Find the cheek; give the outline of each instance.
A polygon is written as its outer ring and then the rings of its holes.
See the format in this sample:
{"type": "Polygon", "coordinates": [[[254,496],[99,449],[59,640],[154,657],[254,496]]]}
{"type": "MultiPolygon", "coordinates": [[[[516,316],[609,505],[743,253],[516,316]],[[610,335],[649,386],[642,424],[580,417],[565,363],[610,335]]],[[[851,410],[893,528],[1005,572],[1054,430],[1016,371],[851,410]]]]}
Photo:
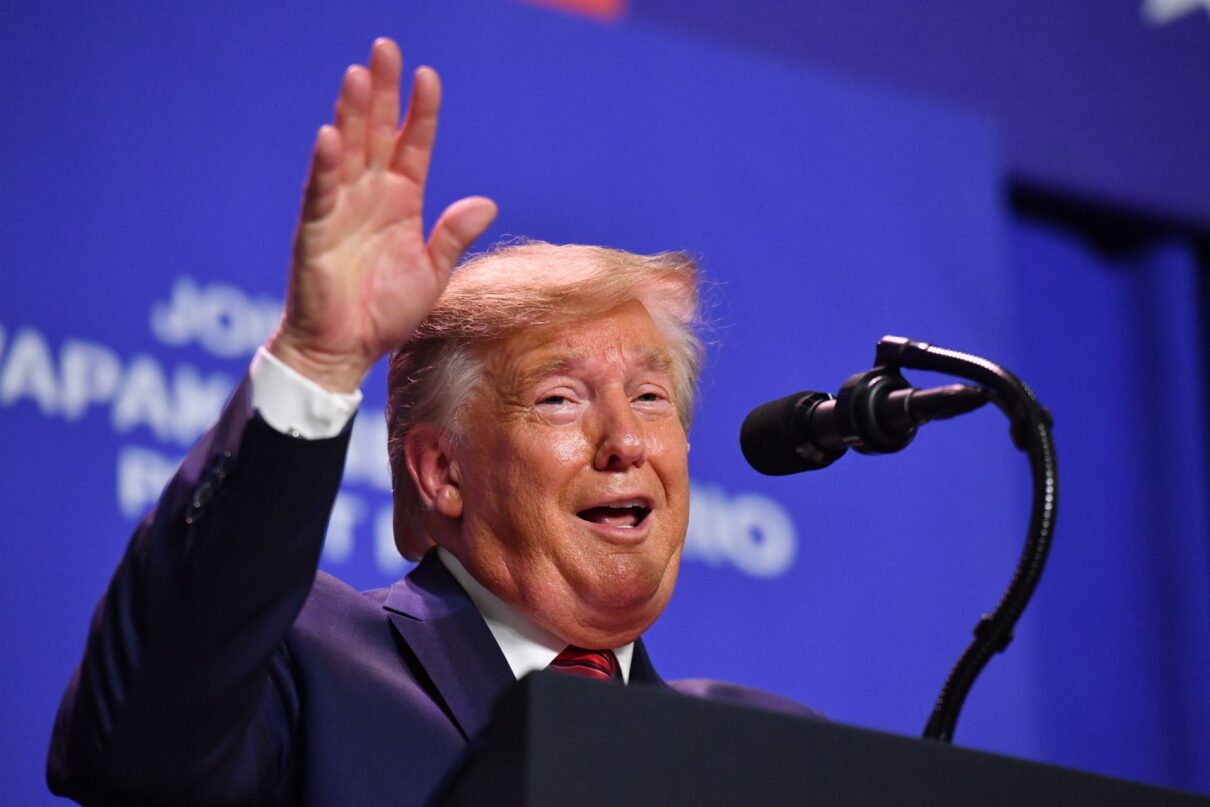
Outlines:
{"type": "Polygon", "coordinates": [[[545,462],[558,466],[574,467],[583,463],[588,446],[583,434],[576,430],[567,429],[555,431],[538,437],[535,446],[545,462]]]}
{"type": "Polygon", "coordinates": [[[678,425],[674,427],[654,431],[647,436],[647,455],[655,462],[659,462],[666,484],[673,485],[679,482],[687,484],[688,474],[688,445],[684,432],[678,425]]]}
{"type": "Polygon", "coordinates": [[[513,510],[513,519],[540,519],[548,517],[552,510],[560,510],[564,504],[562,500],[569,484],[586,464],[588,445],[582,434],[575,430],[547,430],[522,436],[507,442],[489,470],[500,504],[513,510]]]}
{"type": "Polygon", "coordinates": [[[674,431],[658,432],[650,437],[648,442],[649,448],[649,455],[664,457],[669,461],[683,466],[687,463],[688,445],[683,433],[678,429],[674,431]]]}

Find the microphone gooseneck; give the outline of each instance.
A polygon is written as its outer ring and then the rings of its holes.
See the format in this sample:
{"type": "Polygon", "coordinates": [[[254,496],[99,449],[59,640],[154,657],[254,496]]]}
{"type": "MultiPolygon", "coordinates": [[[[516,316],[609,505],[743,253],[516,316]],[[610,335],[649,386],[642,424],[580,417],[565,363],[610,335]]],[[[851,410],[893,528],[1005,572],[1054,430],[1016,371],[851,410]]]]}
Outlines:
{"type": "Polygon", "coordinates": [[[1050,415],[1026,384],[1001,366],[980,357],[900,337],[886,336],[878,342],[874,369],[849,377],[836,397],[820,392],[802,392],[758,406],[745,418],[740,437],[742,452],[752,468],[769,475],[785,475],[828,467],[850,448],[865,454],[892,453],[908,446],[921,424],[966,413],[992,401],[1009,417],[1014,445],[1028,455],[1033,481],[1031,516],[1026,542],[1010,583],[994,610],[977,621],[973,638],[949,674],[926,725],[923,737],[951,743],[958,715],[975,680],[992,656],[1004,650],[1012,640],[1013,630],[1037,586],[1047,558],[1057,516],[1058,482],[1050,415]],[[918,391],[901,376],[900,368],[938,372],[973,381],[918,391]]]}

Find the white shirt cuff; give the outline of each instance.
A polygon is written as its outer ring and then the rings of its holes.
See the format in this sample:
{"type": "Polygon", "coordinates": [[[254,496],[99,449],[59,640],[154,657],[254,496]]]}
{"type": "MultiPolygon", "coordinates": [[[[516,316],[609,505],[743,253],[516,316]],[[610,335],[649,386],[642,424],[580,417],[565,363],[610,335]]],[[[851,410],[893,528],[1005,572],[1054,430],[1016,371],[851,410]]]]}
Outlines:
{"type": "Polygon", "coordinates": [[[307,439],[321,439],[333,437],[340,433],[356,413],[363,397],[360,390],[353,393],[340,393],[329,391],[302,375],[268,352],[264,347],[259,347],[252,362],[249,373],[253,406],[270,426],[282,433],[307,439]]]}

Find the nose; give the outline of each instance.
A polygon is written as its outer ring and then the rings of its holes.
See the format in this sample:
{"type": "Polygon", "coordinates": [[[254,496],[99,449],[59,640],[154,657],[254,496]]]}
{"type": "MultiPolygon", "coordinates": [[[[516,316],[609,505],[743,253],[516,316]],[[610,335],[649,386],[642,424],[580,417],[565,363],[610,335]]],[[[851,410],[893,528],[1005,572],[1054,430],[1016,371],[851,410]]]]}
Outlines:
{"type": "Polygon", "coordinates": [[[599,423],[594,460],[594,469],[602,471],[623,471],[631,467],[640,467],[646,460],[646,444],[643,423],[631,406],[628,396],[622,393],[608,396],[600,401],[599,423]]]}

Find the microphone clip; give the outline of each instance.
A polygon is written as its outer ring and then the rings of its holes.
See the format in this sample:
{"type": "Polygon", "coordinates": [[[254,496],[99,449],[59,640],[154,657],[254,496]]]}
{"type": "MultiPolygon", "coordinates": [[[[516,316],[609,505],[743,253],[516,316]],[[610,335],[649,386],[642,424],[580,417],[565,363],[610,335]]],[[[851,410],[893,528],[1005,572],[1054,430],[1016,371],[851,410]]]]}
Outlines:
{"type": "Polygon", "coordinates": [[[990,400],[987,391],[980,387],[958,384],[918,390],[905,379],[896,365],[884,364],[850,376],[841,387],[834,405],[835,432],[839,434],[845,445],[862,454],[885,454],[900,451],[912,442],[920,425],[936,420],[950,418],[979,408],[990,400]]]}

